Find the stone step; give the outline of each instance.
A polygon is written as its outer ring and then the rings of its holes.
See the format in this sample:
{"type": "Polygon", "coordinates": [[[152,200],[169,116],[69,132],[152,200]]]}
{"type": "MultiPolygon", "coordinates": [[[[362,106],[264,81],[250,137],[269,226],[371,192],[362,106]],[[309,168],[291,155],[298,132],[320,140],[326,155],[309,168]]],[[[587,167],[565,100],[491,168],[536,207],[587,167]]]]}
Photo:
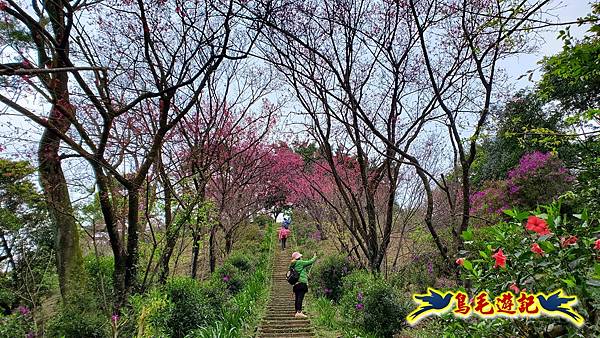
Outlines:
{"type": "Polygon", "coordinates": [[[310,334],[302,333],[289,333],[285,334],[275,333],[264,333],[259,335],[259,337],[270,338],[274,337],[277,338],[310,338],[314,337],[310,334]]]}
{"type": "Polygon", "coordinates": [[[301,328],[310,328],[310,324],[306,322],[284,321],[265,321],[267,322],[263,322],[263,324],[262,328],[264,329],[268,328],[279,329],[284,329],[288,328],[292,329],[301,328]]]}
{"type": "Polygon", "coordinates": [[[283,334],[292,333],[313,333],[313,329],[311,327],[305,326],[307,327],[299,327],[279,328],[267,327],[263,327],[258,331],[261,333],[285,333],[283,334]]]}
{"type": "Polygon", "coordinates": [[[291,306],[292,310],[294,307],[294,303],[292,302],[286,303],[288,302],[284,302],[280,303],[272,303],[267,305],[267,309],[270,308],[274,308],[278,307],[283,308],[287,308],[291,306]]]}
{"type": "Polygon", "coordinates": [[[291,321],[301,323],[305,323],[309,324],[311,319],[307,318],[296,318],[294,312],[290,313],[277,313],[267,314],[263,317],[263,321],[291,321]]]}
{"type": "Polygon", "coordinates": [[[295,318],[294,303],[293,286],[288,283],[285,276],[289,268],[289,264],[291,252],[286,250],[275,254],[272,270],[271,297],[266,307],[266,312],[262,320],[258,333],[258,337],[272,338],[270,337],[310,338],[314,337],[314,331],[310,324],[310,320],[303,318],[295,318]]]}
{"type": "Polygon", "coordinates": [[[310,325],[310,321],[308,319],[302,318],[296,318],[292,315],[293,316],[267,316],[263,318],[263,323],[282,322],[286,322],[310,325]]]}

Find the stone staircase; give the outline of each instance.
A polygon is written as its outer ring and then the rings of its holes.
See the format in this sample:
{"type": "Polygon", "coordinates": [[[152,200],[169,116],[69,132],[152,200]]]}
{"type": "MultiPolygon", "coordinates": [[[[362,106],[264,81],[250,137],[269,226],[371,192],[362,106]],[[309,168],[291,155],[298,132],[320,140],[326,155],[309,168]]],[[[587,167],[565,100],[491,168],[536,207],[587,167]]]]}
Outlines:
{"type": "Polygon", "coordinates": [[[285,279],[286,272],[288,271],[291,254],[290,250],[281,251],[278,247],[274,260],[272,281],[271,296],[267,305],[267,310],[258,331],[258,337],[284,337],[307,338],[314,337],[314,331],[310,324],[309,319],[298,319],[294,317],[294,295],[292,291],[292,287],[285,279]]]}

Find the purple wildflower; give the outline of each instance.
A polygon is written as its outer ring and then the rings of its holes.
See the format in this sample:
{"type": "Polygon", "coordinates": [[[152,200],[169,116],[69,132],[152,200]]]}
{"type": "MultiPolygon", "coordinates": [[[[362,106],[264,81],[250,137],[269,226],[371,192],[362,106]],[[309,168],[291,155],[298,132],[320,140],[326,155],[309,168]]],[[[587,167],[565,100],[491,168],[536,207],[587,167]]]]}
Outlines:
{"type": "Polygon", "coordinates": [[[508,189],[510,194],[513,195],[519,192],[520,188],[520,187],[516,185],[511,182],[509,182],[508,185],[508,189]]]}
{"type": "Polygon", "coordinates": [[[364,304],[360,303],[356,304],[356,309],[359,310],[363,310],[364,308],[364,304]]]}
{"type": "Polygon", "coordinates": [[[513,169],[509,171],[508,176],[511,179],[516,177],[528,175],[532,172],[537,170],[545,165],[545,164],[552,156],[551,152],[544,153],[537,151],[530,153],[525,155],[521,158],[518,166],[513,169]]]}
{"type": "Polygon", "coordinates": [[[27,333],[25,337],[28,338],[35,338],[35,333],[34,333],[30,331],[30,332],[27,333]]]}
{"type": "Polygon", "coordinates": [[[429,261],[427,266],[429,274],[433,274],[433,266],[431,261],[429,261]]]}
{"type": "Polygon", "coordinates": [[[362,292],[358,292],[357,297],[358,300],[361,301],[363,300],[363,294],[362,292]]]}
{"type": "Polygon", "coordinates": [[[28,307],[24,306],[19,306],[18,309],[19,313],[24,316],[28,315],[30,313],[30,309],[28,307]]]}
{"type": "Polygon", "coordinates": [[[223,275],[223,281],[226,282],[230,281],[230,279],[231,279],[229,275],[225,275],[224,277],[223,275]]]}
{"type": "Polygon", "coordinates": [[[326,294],[330,294],[332,293],[332,289],[328,288],[324,288],[324,293],[326,294]]]}
{"type": "Polygon", "coordinates": [[[119,318],[120,318],[118,314],[113,314],[111,317],[111,321],[116,324],[119,320],[119,318]]]}

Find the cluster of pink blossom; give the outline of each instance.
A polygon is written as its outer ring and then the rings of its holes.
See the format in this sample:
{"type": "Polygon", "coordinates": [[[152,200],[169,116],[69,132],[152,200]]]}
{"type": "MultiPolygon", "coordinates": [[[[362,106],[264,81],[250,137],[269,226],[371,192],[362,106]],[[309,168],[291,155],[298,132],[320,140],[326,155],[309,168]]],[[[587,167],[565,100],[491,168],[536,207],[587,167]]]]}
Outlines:
{"type": "Polygon", "coordinates": [[[471,212],[475,214],[501,214],[503,210],[514,206],[526,208],[533,208],[538,204],[547,203],[568,189],[574,178],[564,166],[561,160],[549,152],[545,153],[536,151],[522,156],[518,165],[509,171],[507,179],[487,182],[485,189],[473,193],[470,198],[471,212]]]}

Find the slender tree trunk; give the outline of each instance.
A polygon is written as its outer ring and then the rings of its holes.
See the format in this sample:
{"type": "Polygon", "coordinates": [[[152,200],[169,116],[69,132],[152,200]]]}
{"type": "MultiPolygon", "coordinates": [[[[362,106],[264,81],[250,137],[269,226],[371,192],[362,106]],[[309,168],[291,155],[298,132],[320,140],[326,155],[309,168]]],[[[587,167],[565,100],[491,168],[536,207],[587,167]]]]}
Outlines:
{"type": "Polygon", "coordinates": [[[128,225],[127,232],[128,236],[127,241],[127,252],[125,264],[125,285],[126,295],[127,295],[136,290],[137,286],[138,261],[139,257],[139,222],[139,186],[135,186],[128,190],[128,225]]]}
{"type": "Polygon", "coordinates": [[[125,281],[125,273],[126,267],[125,260],[125,252],[123,244],[123,237],[119,235],[118,228],[118,224],[110,197],[110,190],[109,179],[104,173],[99,165],[93,165],[94,170],[99,193],[99,201],[110,243],[114,259],[113,285],[116,295],[116,309],[122,305],[126,298],[125,281]]]}
{"type": "Polygon", "coordinates": [[[215,271],[216,267],[216,231],[217,227],[213,224],[211,227],[209,239],[209,264],[210,272],[212,273],[215,271]]]}
{"type": "Polygon", "coordinates": [[[425,218],[425,222],[428,229],[437,247],[440,254],[450,269],[452,266],[449,259],[447,252],[448,252],[446,246],[442,242],[437,233],[433,225],[432,214],[433,216],[433,203],[434,203],[432,190],[427,176],[423,171],[417,168],[416,170],[418,175],[421,179],[423,183],[423,186],[426,192],[427,200],[426,198],[427,204],[425,218]]]}
{"type": "Polygon", "coordinates": [[[228,256],[231,252],[233,248],[233,231],[229,231],[225,233],[225,251],[228,256]]]}
{"type": "Polygon", "coordinates": [[[458,233],[455,230],[454,234],[457,252],[464,249],[464,242],[462,238],[462,232],[466,231],[468,228],[470,216],[470,179],[469,175],[470,169],[470,164],[466,163],[462,163],[462,209],[463,207],[461,222],[458,233]]]}
{"type": "Polygon", "coordinates": [[[198,265],[200,252],[200,242],[202,237],[202,233],[200,224],[201,218],[199,212],[199,210],[196,215],[196,227],[193,232],[192,254],[191,271],[191,278],[196,278],[197,274],[198,265]]]}
{"type": "MultiPolygon", "coordinates": [[[[169,264],[171,256],[177,241],[177,230],[173,224],[171,204],[172,197],[169,183],[165,182],[163,184],[165,204],[165,211],[164,213],[166,230],[165,228],[166,238],[165,248],[160,262],[161,270],[159,278],[159,283],[164,284],[165,283],[169,274],[169,264]]],[[[163,181],[169,180],[161,166],[161,173],[163,177],[163,181]]]]}
{"type": "Polygon", "coordinates": [[[192,254],[191,271],[191,278],[196,278],[197,276],[198,264],[199,261],[200,247],[201,234],[198,228],[197,231],[193,236],[192,254]]]}

